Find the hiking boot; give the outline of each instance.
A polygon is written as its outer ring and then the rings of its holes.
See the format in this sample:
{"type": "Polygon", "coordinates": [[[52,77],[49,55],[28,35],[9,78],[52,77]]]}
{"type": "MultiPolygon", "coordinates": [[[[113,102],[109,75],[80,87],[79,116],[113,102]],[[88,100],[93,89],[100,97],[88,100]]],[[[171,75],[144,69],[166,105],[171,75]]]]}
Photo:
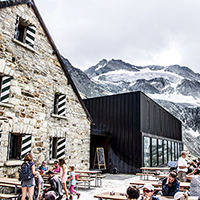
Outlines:
{"type": "Polygon", "coordinates": [[[73,197],[74,196],[70,195],[69,199],[73,199],[73,197]]]}
{"type": "Polygon", "coordinates": [[[82,194],[78,193],[77,195],[77,199],[79,199],[80,195],[82,194]]]}

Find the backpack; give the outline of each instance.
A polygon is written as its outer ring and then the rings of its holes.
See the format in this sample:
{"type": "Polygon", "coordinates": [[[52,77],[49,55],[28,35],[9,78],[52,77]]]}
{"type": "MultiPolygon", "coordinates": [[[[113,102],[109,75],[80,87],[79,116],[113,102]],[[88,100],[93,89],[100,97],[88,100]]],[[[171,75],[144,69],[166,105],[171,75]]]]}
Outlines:
{"type": "Polygon", "coordinates": [[[34,177],[33,173],[32,172],[32,165],[30,163],[26,162],[24,162],[21,167],[21,180],[24,181],[29,180],[34,177]]]}

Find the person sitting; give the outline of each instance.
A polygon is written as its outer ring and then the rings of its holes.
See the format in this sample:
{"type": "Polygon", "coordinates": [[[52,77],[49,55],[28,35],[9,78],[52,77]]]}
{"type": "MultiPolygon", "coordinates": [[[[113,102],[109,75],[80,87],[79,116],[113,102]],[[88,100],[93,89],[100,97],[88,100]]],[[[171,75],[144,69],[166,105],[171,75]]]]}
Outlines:
{"type": "Polygon", "coordinates": [[[44,184],[44,180],[43,179],[39,173],[38,171],[37,174],[35,176],[35,184],[36,184],[34,189],[33,200],[37,200],[41,199],[42,195],[42,189],[44,184]]]}
{"type": "Polygon", "coordinates": [[[41,175],[45,174],[47,170],[46,163],[46,161],[43,161],[41,165],[39,166],[38,171],[39,171],[41,175]]]}
{"type": "Polygon", "coordinates": [[[177,192],[174,196],[174,200],[188,200],[188,194],[184,192],[177,192]]]}
{"type": "Polygon", "coordinates": [[[145,184],[143,187],[143,194],[141,200],[160,200],[158,197],[154,196],[153,197],[154,191],[154,186],[153,186],[150,184],[145,184]]]}
{"type": "Polygon", "coordinates": [[[63,194],[62,190],[63,186],[61,180],[58,176],[55,176],[54,172],[50,170],[45,174],[48,174],[49,176],[50,188],[47,188],[45,191],[44,198],[49,200],[53,200],[62,199],[63,194]]]}
{"type": "Polygon", "coordinates": [[[140,196],[140,192],[139,189],[134,186],[130,186],[127,188],[126,195],[128,200],[132,200],[133,199],[137,200],[140,196]]]}
{"type": "Polygon", "coordinates": [[[53,170],[55,174],[60,173],[59,161],[55,160],[57,161],[54,161],[54,166],[51,168],[52,172],[53,170]]]}
{"type": "Polygon", "coordinates": [[[164,178],[162,181],[162,192],[164,196],[174,196],[176,192],[177,193],[180,189],[180,183],[177,179],[177,175],[176,171],[171,171],[168,176],[169,177],[164,178]]]}
{"type": "Polygon", "coordinates": [[[193,170],[193,172],[187,175],[186,178],[190,180],[191,181],[190,186],[190,195],[193,196],[198,196],[200,199],[200,169],[198,168],[197,168],[193,170]]]}

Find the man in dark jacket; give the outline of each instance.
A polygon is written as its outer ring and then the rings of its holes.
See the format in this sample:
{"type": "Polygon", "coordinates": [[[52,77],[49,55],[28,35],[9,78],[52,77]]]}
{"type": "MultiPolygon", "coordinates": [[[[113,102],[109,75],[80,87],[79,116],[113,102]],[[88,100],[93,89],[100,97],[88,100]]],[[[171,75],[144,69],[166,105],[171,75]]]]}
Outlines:
{"type": "Polygon", "coordinates": [[[53,171],[49,170],[47,173],[49,176],[50,188],[46,189],[46,192],[44,196],[45,200],[57,200],[62,198],[63,194],[62,190],[63,186],[61,180],[58,176],[55,176],[53,171]]]}
{"type": "Polygon", "coordinates": [[[180,188],[180,183],[177,179],[177,175],[176,171],[171,171],[168,176],[169,177],[164,178],[162,182],[162,192],[164,196],[174,196],[176,192],[178,192],[180,188]]]}

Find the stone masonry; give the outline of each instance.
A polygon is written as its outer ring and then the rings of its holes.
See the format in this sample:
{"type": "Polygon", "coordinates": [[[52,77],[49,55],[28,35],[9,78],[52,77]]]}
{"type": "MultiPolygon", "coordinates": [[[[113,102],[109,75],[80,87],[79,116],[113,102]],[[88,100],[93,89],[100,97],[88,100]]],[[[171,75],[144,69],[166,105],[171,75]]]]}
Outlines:
{"type": "Polygon", "coordinates": [[[66,77],[50,43],[33,9],[26,4],[24,4],[0,9],[0,75],[7,75],[12,77],[10,87],[9,99],[8,103],[0,103],[0,130],[1,134],[0,155],[0,176],[17,177],[17,171],[23,161],[19,160],[7,160],[8,146],[8,137],[9,133],[27,134],[32,134],[31,143],[31,152],[33,153],[36,166],[42,162],[42,160],[46,160],[51,167],[53,161],[49,161],[49,153],[50,149],[49,144],[50,137],[66,137],[65,158],[68,165],[74,165],[78,169],[89,169],[90,137],[90,122],[86,113],[66,77]],[[14,40],[16,17],[18,15],[36,26],[35,42],[33,48],[23,44],[15,39],[14,40]],[[53,114],[54,98],[55,93],[61,93],[66,95],[66,115],[61,117],[57,115],[53,114]]]}

